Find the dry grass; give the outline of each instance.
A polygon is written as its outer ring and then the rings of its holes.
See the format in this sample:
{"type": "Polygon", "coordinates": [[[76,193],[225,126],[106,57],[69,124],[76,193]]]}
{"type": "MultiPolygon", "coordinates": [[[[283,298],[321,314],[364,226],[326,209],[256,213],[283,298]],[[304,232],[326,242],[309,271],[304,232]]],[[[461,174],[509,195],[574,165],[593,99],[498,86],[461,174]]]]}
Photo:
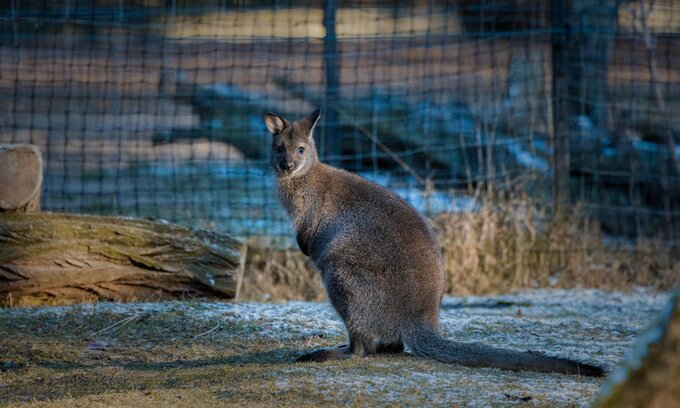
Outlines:
{"type": "MultiPolygon", "coordinates": [[[[609,290],[629,290],[635,286],[644,286],[659,290],[669,290],[680,276],[680,248],[660,239],[640,239],[636,242],[609,242],[596,223],[588,218],[578,207],[556,215],[525,194],[506,196],[498,194],[481,200],[478,211],[438,214],[432,220],[440,238],[445,264],[449,294],[464,295],[502,293],[518,289],[546,287],[573,288],[599,288],[609,290]]],[[[251,241],[244,282],[244,297],[256,300],[324,300],[325,294],[319,274],[314,270],[309,261],[298,249],[276,249],[271,245],[262,241],[251,241]]]]}
{"type": "Polygon", "coordinates": [[[244,297],[251,300],[324,300],[326,296],[321,279],[320,274],[314,270],[308,258],[297,249],[279,249],[264,239],[253,239],[248,242],[248,248],[243,288],[244,297]]]}
{"type": "Polygon", "coordinates": [[[635,285],[649,286],[657,290],[669,290],[680,275],[679,251],[670,244],[660,239],[640,239],[634,243],[607,243],[598,226],[577,207],[554,216],[525,194],[507,196],[484,200],[479,211],[438,215],[435,220],[440,235],[449,285],[449,293],[470,294],[501,293],[513,289],[554,286],[566,288],[575,287],[598,288],[610,290],[628,290],[635,285]]]}

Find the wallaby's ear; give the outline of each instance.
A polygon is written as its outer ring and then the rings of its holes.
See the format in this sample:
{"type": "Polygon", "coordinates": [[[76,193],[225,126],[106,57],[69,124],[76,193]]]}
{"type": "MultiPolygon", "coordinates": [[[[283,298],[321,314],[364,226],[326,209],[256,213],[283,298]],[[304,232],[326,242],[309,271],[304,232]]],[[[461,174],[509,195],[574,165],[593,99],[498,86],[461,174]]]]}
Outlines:
{"type": "Polygon", "coordinates": [[[264,117],[267,128],[272,135],[277,135],[282,131],[289,126],[289,122],[284,118],[270,112],[267,112],[264,117]]]}
{"type": "Polygon", "coordinates": [[[320,115],[320,111],[318,108],[300,121],[299,123],[303,125],[305,129],[307,129],[308,130],[310,135],[312,134],[312,129],[313,131],[314,127],[318,121],[320,115]]]}

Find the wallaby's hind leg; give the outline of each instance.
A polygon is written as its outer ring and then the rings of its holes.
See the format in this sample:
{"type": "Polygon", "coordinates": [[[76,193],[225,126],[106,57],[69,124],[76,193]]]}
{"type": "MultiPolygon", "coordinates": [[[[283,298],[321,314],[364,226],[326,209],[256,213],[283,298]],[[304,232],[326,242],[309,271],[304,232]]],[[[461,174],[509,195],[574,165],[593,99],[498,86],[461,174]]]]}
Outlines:
{"type": "Polygon", "coordinates": [[[398,354],[404,352],[404,347],[403,343],[384,343],[380,342],[376,348],[376,354],[398,354]]]}
{"type": "Polygon", "coordinates": [[[350,334],[350,352],[353,356],[360,357],[365,357],[376,352],[376,347],[373,341],[369,337],[358,334],[350,334]]]}
{"type": "Polygon", "coordinates": [[[374,354],[376,349],[372,341],[364,336],[357,334],[350,334],[350,345],[342,345],[336,348],[324,349],[320,349],[302,356],[297,359],[296,362],[321,362],[335,360],[341,360],[356,357],[364,357],[370,354],[374,354]]]}
{"type": "Polygon", "coordinates": [[[340,360],[347,359],[352,357],[352,355],[349,351],[349,345],[342,345],[336,348],[324,349],[316,350],[310,353],[302,355],[302,356],[296,359],[296,362],[321,362],[335,360],[340,360]]]}

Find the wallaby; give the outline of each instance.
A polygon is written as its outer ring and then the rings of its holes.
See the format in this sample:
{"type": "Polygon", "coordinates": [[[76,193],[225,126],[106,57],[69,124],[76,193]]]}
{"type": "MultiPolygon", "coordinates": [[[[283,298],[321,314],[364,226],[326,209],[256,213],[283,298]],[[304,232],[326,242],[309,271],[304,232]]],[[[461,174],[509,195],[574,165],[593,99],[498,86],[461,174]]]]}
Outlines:
{"type": "Polygon", "coordinates": [[[278,197],[292,221],[300,249],[320,271],[331,303],[344,322],[349,336],[349,345],[315,351],[300,357],[297,361],[323,361],[365,356],[377,353],[401,353],[407,344],[415,355],[441,361],[476,367],[494,367],[511,370],[527,370],[596,376],[604,375],[601,368],[564,359],[550,357],[532,352],[510,351],[472,343],[464,343],[445,339],[439,334],[438,309],[445,289],[445,277],[439,245],[429,224],[411,205],[391,191],[351,173],[319,162],[312,134],[319,117],[319,109],[297,122],[291,122],[273,113],[265,113],[265,123],[272,136],[271,164],[276,174],[275,186],[278,197]]]}

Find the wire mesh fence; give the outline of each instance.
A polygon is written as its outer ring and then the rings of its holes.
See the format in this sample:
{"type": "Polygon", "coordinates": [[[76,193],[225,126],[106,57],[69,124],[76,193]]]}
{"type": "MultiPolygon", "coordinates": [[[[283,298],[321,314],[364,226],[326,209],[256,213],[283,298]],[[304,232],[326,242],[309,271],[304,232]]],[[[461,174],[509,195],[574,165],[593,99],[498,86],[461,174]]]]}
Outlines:
{"type": "Polygon", "coordinates": [[[323,110],[316,141],[323,159],[390,187],[423,212],[474,211],[473,193],[482,185],[509,191],[519,185],[547,207],[559,203],[579,203],[612,235],[658,235],[676,239],[680,230],[680,73],[680,4],[672,1],[558,0],[521,0],[398,2],[354,1],[250,1],[70,0],[59,2],[11,0],[0,4],[0,143],[33,143],[42,150],[46,166],[43,207],[49,210],[154,217],[195,225],[207,225],[239,235],[287,236],[290,228],[273,195],[267,157],[270,142],[261,116],[268,110],[295,118],[318,107],[323,110]]]}

